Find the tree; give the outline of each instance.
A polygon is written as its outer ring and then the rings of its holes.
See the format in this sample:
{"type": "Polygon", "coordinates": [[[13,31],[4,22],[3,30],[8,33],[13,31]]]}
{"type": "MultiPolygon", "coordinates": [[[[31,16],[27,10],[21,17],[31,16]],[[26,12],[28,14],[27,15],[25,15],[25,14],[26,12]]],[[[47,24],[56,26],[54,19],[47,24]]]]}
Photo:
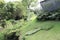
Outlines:
{"type": "Polygon", "coordinates": [[[7,2],[6,9],[6,15],[8,18],[6,19],[16,19],[16,18],[20,19],[25,15],[24,11],[25,13],[24,5],[23,7],[22,3],[18,2],[9,2],[8,4],[7,2]]]}

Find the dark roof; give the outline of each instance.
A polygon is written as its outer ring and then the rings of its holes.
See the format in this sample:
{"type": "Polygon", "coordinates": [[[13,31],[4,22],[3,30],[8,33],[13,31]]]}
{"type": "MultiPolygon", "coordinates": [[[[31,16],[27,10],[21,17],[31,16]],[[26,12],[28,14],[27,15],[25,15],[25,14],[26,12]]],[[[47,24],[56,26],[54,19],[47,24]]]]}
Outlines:
{"type": "Polygon", "coordinates": [[[60,9],[60,1],[58,0],[45,0],[47,1],[40,2],[41,6],[42,6],[43,10],[47,11],[51,11],[55,10],[60,9]]]}

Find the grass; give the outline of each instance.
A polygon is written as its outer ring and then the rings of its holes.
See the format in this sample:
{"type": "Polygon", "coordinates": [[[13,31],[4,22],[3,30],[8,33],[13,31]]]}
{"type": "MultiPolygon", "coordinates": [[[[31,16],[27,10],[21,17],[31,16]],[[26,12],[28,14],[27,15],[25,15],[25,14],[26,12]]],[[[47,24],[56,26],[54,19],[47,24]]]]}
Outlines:
{"type": "Polygon", "coordinates": [[[0,40],[4,40],[4,34],[2,33],[0,33],[0,40]]]}
{"type": "Polygon", "coordinates": [[[48,31],[42,30],[34,34],[29,36],[25,36],[26,38],[26,40],[60,40],[60,21],[48,21],[42,22],[38,22],[35,20],[31,22],[26,26],[22,28],[21,27],[22,33],[24,36],[25,34],[25,33],[31,30],[34,30],[35,28],[42,27],[46,28],[51,26],[54,25],[54,29],[53,27],[52,29],[48,31]]]}
{"type": "Polygon", "coordinates": [[[4,40],[4,34],[7,33],[5,32],[10,33],[14,31],[18,31],[21,32],[22,36],[23,36],[27,39],[25,40],[60,40],[60,21],[41,21],[43,22],[39,21],[38,22],[36,19],[31,21],[26,21],[24,22],[23,20],[19,21],[21,20],[17,21],[17,23],[13,25],[12,24],[10,21],[6,21],[7,25],[7,29],[6,27],[4,30],[3,29],[1,33],[0,31],[0,40],[4,40]],[[47,28],[51,26],[53,25],[55,27],[53,28],[52,29],[47,31],[45,30],[41,30],[34,34],[33,35],[25,36],[26,33],[30,31],[40,27],[47,28]],[[19,26],[23,25],[22,26],[22,27],[19,26]]]}

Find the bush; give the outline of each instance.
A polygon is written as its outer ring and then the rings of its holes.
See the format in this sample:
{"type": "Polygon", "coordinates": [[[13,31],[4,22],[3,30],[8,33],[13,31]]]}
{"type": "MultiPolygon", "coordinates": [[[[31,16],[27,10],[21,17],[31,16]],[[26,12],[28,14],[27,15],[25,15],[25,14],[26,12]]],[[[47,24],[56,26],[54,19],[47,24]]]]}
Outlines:
{"type": "Polygon", "coordinates": [[[0,5],[3,7],[0,7],[0,19],[8,19],[6,20],[12,19],[17,20],[22,19],[25,15],[26,17],[26,12],[25,8],[22,3],[18,2],[14,2],[2,3],[1,1],[0,5]]]}
{"type": "Polygon", "coordinates": [[[60,20],[60,11],[58,10],[50,12],[40,15],[38,15],[37,20],[43,20],[41,21],[48,20],[60,20]]]}

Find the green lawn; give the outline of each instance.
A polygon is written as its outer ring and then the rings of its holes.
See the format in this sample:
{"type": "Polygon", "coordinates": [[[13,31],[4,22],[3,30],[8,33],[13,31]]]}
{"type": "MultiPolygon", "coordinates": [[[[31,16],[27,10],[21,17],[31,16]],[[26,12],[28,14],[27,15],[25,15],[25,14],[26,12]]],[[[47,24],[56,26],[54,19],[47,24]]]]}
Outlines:
{"type": "Polygon", "coordinates": [[[52,26],[53,24],[54,28],[52,28],[52,29],[47,31],[45,30],[38,31],[38,32],[32,35],[26,36],[25,36],[26,40],[60,40],[60,21],[50,21],[38,22],[35,20],[31,22],[28,24],[27,22],[27,26],[21,28],[22,33],[24,36],[26,32],[31,31],[29,30],[34,30],[36,28],[42,27],[46,28],[52,26]]]}
{"type": "Polygon", "coordinates": [[[38,22],[36,19],[31,21],[26,22],[28,21],[23,22],[22,20],[22,22],[18,21],[17,22],[16,24],[12,25],[10,21],[6,21],[8,25],[6,26],[10,26],[6,28],[1,32],[0,33],[0,40],[5,40],[3,38],[5,37],[3,35],[7,32],[8,33],[14,31],[20,31],[22,35],[23,36],[27,39],[25,40],[60,40],[60,21],[41,21],[43,22],[39,21],[38,22]],[[47,30],[41,30],[34,34],[33,35],[25,36],[26,33],[37,28],[41,27],[45,28],[52,27],[50,26],[54,26],[51,30],[45,31],[47,30]],[[20,25],[23,25],[21,28],[20,25]]]}

